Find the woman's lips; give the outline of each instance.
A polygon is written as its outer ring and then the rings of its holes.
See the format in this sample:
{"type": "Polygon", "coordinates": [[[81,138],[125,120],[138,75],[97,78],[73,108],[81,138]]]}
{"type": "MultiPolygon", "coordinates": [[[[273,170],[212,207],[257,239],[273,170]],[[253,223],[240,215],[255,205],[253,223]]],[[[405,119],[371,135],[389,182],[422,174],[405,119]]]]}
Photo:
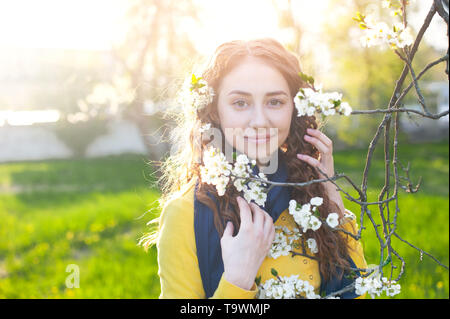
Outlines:
{"type": "Polygon", "coordinates": [[[262,144],[267,143],[269,142],[271,137],[269,136],[265,136],[267,137],[245,137],[246,140],[253,143],[258,144],[262,144]]]}

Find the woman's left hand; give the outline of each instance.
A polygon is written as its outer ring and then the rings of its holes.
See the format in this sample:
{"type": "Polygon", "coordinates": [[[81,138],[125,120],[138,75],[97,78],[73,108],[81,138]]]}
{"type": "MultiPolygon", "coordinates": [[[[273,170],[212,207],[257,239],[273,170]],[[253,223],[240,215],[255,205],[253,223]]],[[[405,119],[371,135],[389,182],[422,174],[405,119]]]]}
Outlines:
{"type": "MultiPolygon", "coordinates": [[[[316,168],[318,168],[326,174],[329,178],[334,176],[333,146],[332,140],[319,130],[308,128],[307,132],[304,136],[305,141],[312,144],[320,153],[319,160],[305,154],[297,154],[297,157],[301,160],[316,168]]],[[[336,203],[340,210],[338,213],[341,217],[345,210],[341,196],[335,185],[331,182],[327,180],[324,184],[330,200],[336,203]]],[[[321,174],[319,170],[318,171],[320,178],[327,178],[321,174]]]]}

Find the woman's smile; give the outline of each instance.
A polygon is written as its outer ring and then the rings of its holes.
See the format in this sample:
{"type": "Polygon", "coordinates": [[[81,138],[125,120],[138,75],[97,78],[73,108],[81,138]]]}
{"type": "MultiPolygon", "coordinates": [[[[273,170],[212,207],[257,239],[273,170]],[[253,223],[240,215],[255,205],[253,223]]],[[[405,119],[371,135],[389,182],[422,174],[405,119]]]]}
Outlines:
{"type": "Polygon", "coordinates": [[[256,144],[264,144],[269,143],[271,138],[274,138],[269,135],[261,135],[263,136],[247,137],[247,136],[243,138],[248,142],[250,142],[256,144]]]}

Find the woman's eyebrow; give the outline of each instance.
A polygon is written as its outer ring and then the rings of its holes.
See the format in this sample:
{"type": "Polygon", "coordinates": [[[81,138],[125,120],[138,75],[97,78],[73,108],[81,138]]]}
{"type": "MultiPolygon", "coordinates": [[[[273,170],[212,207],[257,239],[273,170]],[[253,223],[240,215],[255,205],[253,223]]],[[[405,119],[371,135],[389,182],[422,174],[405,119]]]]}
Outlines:
{"type": "MultiPolygon", "coordinates": [[[[242,95],[251,96],[251,93],[243,91],[237,90],[233,90],[229,92],[228,95],[237,94],[242,95]]],[[[288,96],[288,94],[286,92],[282,91],[272,91],[274,92],[270,92],[266,93],[266,96],[285,95],[288,96]]]]}

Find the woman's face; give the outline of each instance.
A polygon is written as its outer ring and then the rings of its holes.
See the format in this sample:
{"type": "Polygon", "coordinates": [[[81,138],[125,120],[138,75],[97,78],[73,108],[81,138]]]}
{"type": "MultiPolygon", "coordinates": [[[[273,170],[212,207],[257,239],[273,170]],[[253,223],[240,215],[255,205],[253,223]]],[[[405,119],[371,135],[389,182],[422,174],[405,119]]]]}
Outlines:
{"type": "Polygon", "coordinates": [[[256,160],[259,165],[268,161],[270,156],[283,144],[288,137],[293,110],[293,100],[290,93],[288,83],[279,71],[261,59],[251,57],[247,57],[227,74],[223,79],[218,90],[218,111],[221,128],[224,133],[226,141],[235,148],[249,157],[256,160]]]}

